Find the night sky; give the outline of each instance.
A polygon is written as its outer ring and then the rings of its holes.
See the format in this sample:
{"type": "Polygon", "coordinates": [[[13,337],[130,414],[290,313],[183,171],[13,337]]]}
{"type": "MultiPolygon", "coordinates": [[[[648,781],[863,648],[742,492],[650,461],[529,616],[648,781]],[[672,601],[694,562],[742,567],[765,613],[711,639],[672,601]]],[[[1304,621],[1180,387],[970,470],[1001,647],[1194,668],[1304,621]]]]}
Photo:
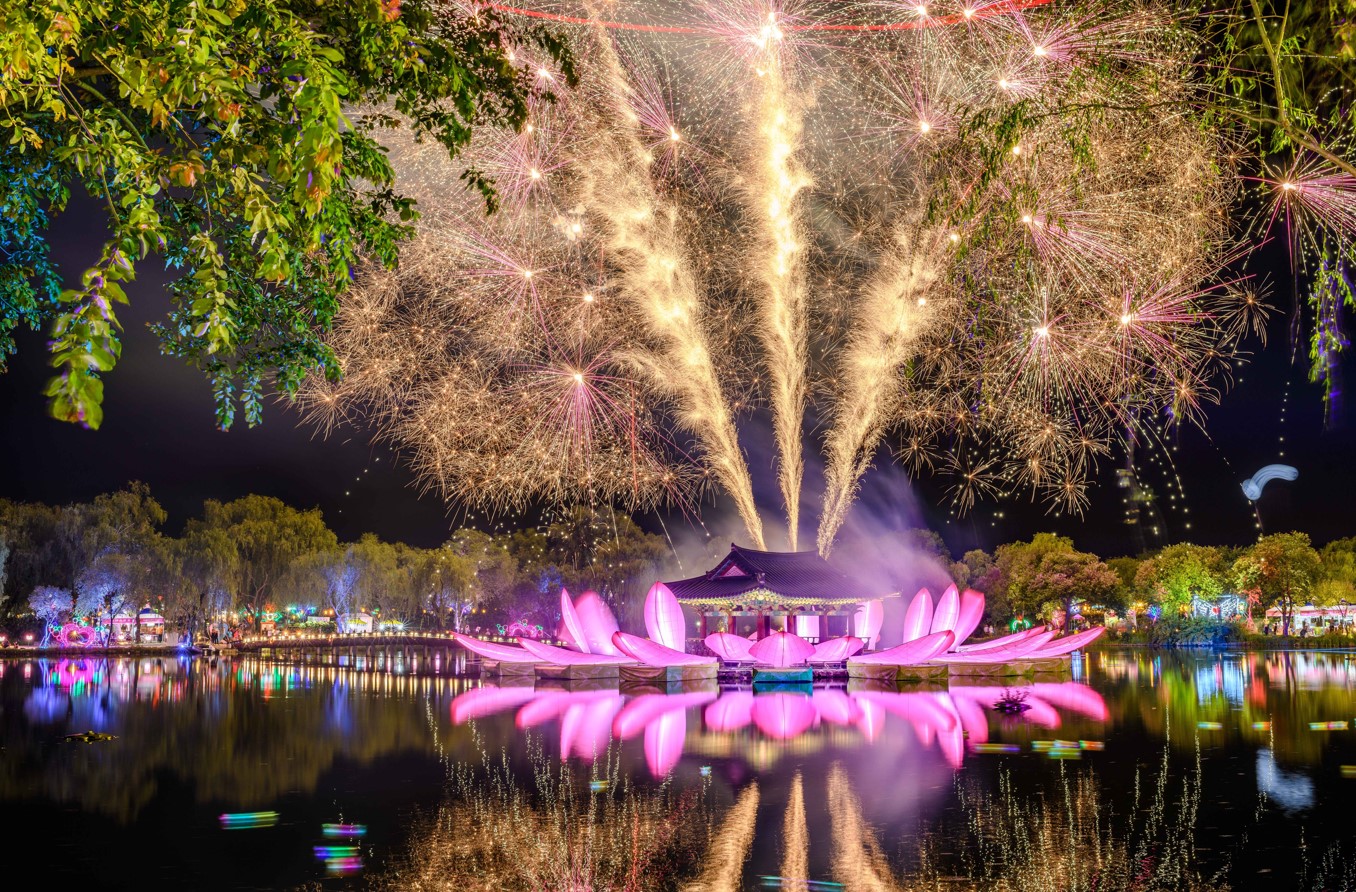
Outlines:
{"type": "MultiPolygon", "coordinates": [[[[134,480],[145,481],[170,514],[169,531],[175,533],[207,497],[226,500],[252,492],[272,495],[301,507],[318,506],[343,540],[369,532],[429,547],[469,519],[431,495],[420,497],[413,478],[388,449],[372,446],[362,431],[346,431],[322,440],[282,401],[269,405],[263,426],[250,430],[241,421],[227,434],[215,429],[209,387],[199,371],[161,354],[146,325],[166,311],[165,274],[152,257],[127,289],[133,303],[119,312],[126,328],[122,361],[107,379],[104,428],[92,432],[47,418],[41,387],[48,374],[44,335],[22,331],[19,350],[0,382],[0,497],[56,503],[86,499],[134,480]]],[[[1158,544],[1189,539],[1204,544],[1245,544],[1256,535],[1256,519],[1238,484],[1262,465],[1282,461],[1300,469],[1298,481],[1270,483],[1259,506],[1266,532],[1300,529],[1319,542],[1356,534],[1356,437],[1348,420],[1325,426],[1322,390],[1308,382],[1304,344],[1291,365],[1289,276],[1279,269],[1269,277],[1282,292],[1271,297],[1277,309],[1268,341],[1238,373],[1235,385],[1209,413],[1207,433],[1187,428],[1167,445],[1186,497],[1171,500],[1170,471],[1162,449],[1139,456],[1144,481],[1156,491],[1164,526],[1158,544]]],[[[1052,517],[1024,498],[982,505],[966,519],[949,519],[943,482],[916,481],[882,459],[866,481],[845,534],[926,525],[941,531],[956,554],[1049,530],[1072,536],[1079,546],[1109,556],[1137,552],[1140,545],[1123,521],[1122,491],[1114,483],[1122,456],[1111,456],[1091,491],[1092,507],[1082,519],[1052,517]]],[[[102,239],[97,211],[75,204],[53,232],[53,253],[70,276],[95,257],[102,239]]],[[[759,419],[746,424],[745,439],[765,516],[779,515],[769,451],[762,450],[759,419]]],[[[710,531],[729,538],[728,505],[708,503],[703,513],[710,531]]],[[[691,523],[675,515],[665,519],[672,533],[691,523]]],[[[811,475],[806,484],[811,502],[817,486],[811,475]]],[[[653,515],[640,523],[657,531],[653,515]]]]}

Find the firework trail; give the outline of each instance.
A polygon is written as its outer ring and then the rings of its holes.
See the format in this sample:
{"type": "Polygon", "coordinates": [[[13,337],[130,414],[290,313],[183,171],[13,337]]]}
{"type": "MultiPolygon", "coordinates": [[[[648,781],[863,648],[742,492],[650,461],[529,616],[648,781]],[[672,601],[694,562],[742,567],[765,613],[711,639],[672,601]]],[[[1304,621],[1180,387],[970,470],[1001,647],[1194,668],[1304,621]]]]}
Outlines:
{"type": "MultiPolygon", "coordinates": [[[[747,465],[739,443],[732,414],[714,366],[702,326],[703,316],[696,278],[685,253],[678,212],[657,195],[647,174],[650,156],[634,126],[604,127],[581,171],[582,198],[604,222],[606,240],[627,296],[633,301],[648,330],[659,337],[664,351],[657,359],[636,359],[647,376],[665,393],[677,400],[681,425],[699,437],[714,475],[732,499],[756,547],[764,548],[762,524],[754,499],[747,465]]],[[[608,35],[600,34],[597,43],[605,77],[602,94],[594,98],[601,106],[610,100],[622,121],[635,120],[628,101],[632,90],[608,35]]]]}
{"type": "MultiPolygon", "coordinates": [[[[364,425],[403,452],[423,482],[451,502],[495,510],[553,502],[619,503],[635,511],[676,504],[689,512],[709,489],[728,494],[756,548],[765,537],[738,425],[764,406],[773,419],[776,471],[793,549],[799,529],[805,416],[813,401],[826,468],[816,546],[828,554],[872,462],[890,446],[913,472],[950,476],[953,507],[966,511],[977,499],[1026,492],[1058,511],[1081,511],[1088,480],[1134,418],[1194,422],[1234,360],[1237,342],[1266,319],[1255,293],[1221,277],[1236,242],[1225,212],[1237,192],[1227,138],[1181,112],[1195,92],[1191,44],[1168,16],[1131,0],[1065,5],[1025,2],[871,6],[739,0],[694,4],[617,0],[605,16],[618,26],[559,24],[577,54],[577,89],[518,49],[511,59],[555,97],[536,100],[523,133],[482,132],[458,162],[399,128],[382,133],[393,163],[424,213],[396,271],[365,270],[340,309],[330,342],[346,374],[339,382],[309,381],[301,396],[310,418],[325,431],[344,422],[364,425]],[[494,216],[459,181],[468,167],[494,178],[504,205],[494,216]]],[[[1317,167],[1296,171],[1278,188],[1280,211],[1351,224],[1351,184],[1317,167]]],[[[588,8],[553,3],[555,20],[588,19],[588,8]]],[[[357,123],[390,115],[381,109],[352,111],[357,123]]]]}
{"type": "Polygon", "coordinates": [[[940,278],[948,237],[944,231],[921,226],[901,226],[894,239],[894,245],[875,279],[867,284],[837,376],[840,386],[826,443],[826,488],[817,541],[820,552],[827,555],[853,501],[861,479],[869,467],[903,395],[902,367],[914,355],[920,332],[928,317],[943,313],[945,300],[934,287],[940,278]]]}
{"type": "Polygon", "coordinates": [[[756,161],[751,167],[759,173],[751,187],[755,218],[760,222],[763,261],[759,270],[766,292],[760,303],[763,339],[778,456],[778,477],[788,524],[789,549],[797,549],[800,495],[803,474],[802,427],[806,407],[807,307],[804,259],[807,238],[800,223],[797,195],[812,184],[808,175],[796,160],[802,130],[800,109],[789,91],[775,16],[770,16],[765,35],[759,35],[764,45],[756,61],[756,75],[761,94],[756,161]]]}

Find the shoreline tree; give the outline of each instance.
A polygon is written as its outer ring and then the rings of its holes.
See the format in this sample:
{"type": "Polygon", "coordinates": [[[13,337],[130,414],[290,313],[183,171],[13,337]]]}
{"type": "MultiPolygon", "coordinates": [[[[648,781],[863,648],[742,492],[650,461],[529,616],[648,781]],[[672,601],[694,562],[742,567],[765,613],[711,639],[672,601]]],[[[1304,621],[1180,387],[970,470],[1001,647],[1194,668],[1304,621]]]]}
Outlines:
{"type": "MultiPolygon", "coordinates": [[[[572,79],[571,56],[547,29],[446,0],[214,0],[107,3],[102,0],[29,0],[0,6],[0,195],[0,369],[14,349],[14,328],[48,329],[54,376],[45,387],[52,416],[96,429],[102,421],[103,374],[113,370],[122,351],[116,305],[129,302],[124,287],[152,254],[180,274],[169,287],[172,309],[156,330],[163,351],[199,367],[212,383],[218,425],[229,428],[239,404],[250,426],[260,422],[265,388],[292,394],[308,371],[336,377],[339,370],[322,336],[358,262],[365,260],[393,267],[417,209],[403,193],[375,133],[400,126],[456,155],[482,126],[519,128],[526,122],[529,98],[542,93],[540,80],[511,61],[513,45],[526,44],[548,56],[572,79]],[[98,202],[110,238],[79,276],[57,268],[47,242],[50,225],[82,190],[98,202]],[[386,110],[353,123],[343,109],[358,105],[386,110]]],[[[462,179],[493,208],[496,196],[486,172],[472,169],[462,179]]]]}

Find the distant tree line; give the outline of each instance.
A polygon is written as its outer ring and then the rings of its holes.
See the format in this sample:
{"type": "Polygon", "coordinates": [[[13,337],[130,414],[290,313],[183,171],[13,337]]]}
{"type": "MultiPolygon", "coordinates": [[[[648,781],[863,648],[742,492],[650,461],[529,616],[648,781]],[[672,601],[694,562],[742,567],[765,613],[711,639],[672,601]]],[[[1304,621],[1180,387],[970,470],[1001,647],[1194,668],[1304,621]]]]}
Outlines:
{"type": "Polygon", "coordinates": [[[297,621],[309,615],[338,616],[362,611],[419,628],[489,628],[519,620],[542,625],[551,633],[559,617],[559,587],[596,589],[623,614],[656,578],[669,551],[662,538],[642,531],[627,515],[578,507],[543,525],[497,534],[459,528],[438,548],[420,548],[366,534],[354,542],[340,542],[317,509],[300,510],[272,497],[251,495],[228,502],[209,500],[177,537],[163,533],[166,513],[143,483],[86,502],[57,506],[0,500],[0,615],[10,624],[30,615],[49,624],[77,617],[107,625],[110,618],[151,606],[177,628],[192,631],[226,613],[239,623],[256,627],[266,618],[297,621]]]}
{"type": "MultiPolygon", "coordinates": [[[[1224,547],[1178,543],[1134,557],[1104,559],[1075,549],[1071,539],[1042,532],[1028,541],[1001,545],[992,553],[974,549],[950,564],[951,574],[958,582],[986,593],[990,620],[1003,621],[1019,616],[1048,618],[1055,611],[1067,612],[1081,600],[1123,614],[1133,608],[1141,615],[1156,607],[1156,615],[1177,616],[1191,612],[1194,604],[1212,605],[1228,593],[1242,598],[1256,619],[1274,607],[1280,612],[1281,634],[1290,634],[1297,609],[1306,604],[1324,607],[1356,603],[1356,538],[1337,539],[1316,550],[1306,533],[1288,532],[1267,535],[1248,546],[1224,547]]],[[[913,531],[915,543],[942,560],[951,561],[939,537],[926,531],[913,531]]]]}
{"type": "MultiPolygon", "coordinates": [[[[151,605],[178,629],[193,630],[223,613],[254,628],[266,617],[297,621],[314,612],[325,617],[363,612],[421,628],[489,629],[521,620],[552,632],[559,621],[559,590],[598,590],[628,627],[639,627],[642,596],[653,580],[681,574],[663,538],[644,531],[626,514],[577,506],[540,525],[492,534],[470,528],[456,529],[440,547],[420,548],[366,534],[353,542],[340,542],[317,509],[300,510],[271,497],[251,495],[225,503],[209,499],[177,538],[163,533],[166,513],[144,484],[132,483],[122,490],[62,507],[0,500],[0,618],[9,623],[30,615],[48,623],[76,617],[101,621],[151,605]]],[[[1269,608],[1279,608],[1283,635],[1290,632],[1296,610],[1308,602],[1322,607],[1356,602],[1356,538],[1338,539],[1316,550],[1303,532],[1274,533],[1242,548],[1179,543],[1135,557],[1102,558],[1076,549],[1070,538],[1044,533],[988,551],[970,550],[955,560],[938,533],[909,529],[899,535],[903,553],[923,553],[959,583],[987,594],[987,621],[1002,627],[1015,617],[1046,623],[1056,612],[1068,616],[1076,604],[1174,617],[1226,594],[1239,595],[1259,617],[1269,608]]]]}

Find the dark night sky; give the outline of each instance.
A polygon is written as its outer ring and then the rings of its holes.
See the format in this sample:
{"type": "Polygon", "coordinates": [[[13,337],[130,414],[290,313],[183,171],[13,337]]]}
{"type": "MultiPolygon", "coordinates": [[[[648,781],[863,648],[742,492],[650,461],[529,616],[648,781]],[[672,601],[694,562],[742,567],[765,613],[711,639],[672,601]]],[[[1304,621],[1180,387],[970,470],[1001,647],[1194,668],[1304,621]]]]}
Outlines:
{"type": "MultiPolygon", "coordinates": [[[[145,324],[166,311],[165,275],[152,258],[128,289],[133,305],[121,311],[126,330],[123,360],[106,379],[106,420],[97,433],[48,419],[40,389],[48,373],[43,335],[24,332],[8,373],[0,376],[0,497],[58,503],[86,499],[134,480],[145,481],[169,512],[171,532],[196,512],[205,498],[229,499],[251,492],[273,495],[299,506],[318,506],[343,539],[366,532],[431,546],[462,520],[432,496],[419,497],[411,476],[387,449],[371,447],[360,431],[320,440],[283,404],[271,404],[261,427],[250,430],[242,422],[226,434],[215,429],[209,387],[198,371],[161,355],[145,324]]],[[[1208,434],[1189,428],[1179,434],[1172,457],[1185,487],[1187,515],[1167,499],[1159,464],[1143,462],[1147,480],[1161,497],[1168,541],[1188,539],[1206,544],[1244,544],[1255,535],[1253,514],[1237,484],[1262,465],[1280,460],[1300,468],[1296,483],[1273,482],[1260,503],[1266,530],[1301,529],[1320,543],[1356,533],[1356,449],[1350,425],[1325,429],[1321,389],[1307,382],[1304,367],[1288,365],[1291,351],[1286,329],[1290,298],[1283,293],[1268,345],[1239,373],[1239,382],[1209,414],[1208,434]],[[1283,430],[1280,418],[1288,380],[1289,410],[1283,430]]],[[[1122,459],[1113,456],[1092,491],[1092,507],[1082,520],[1050,517],[1024,500],[982,506],[969,518],[948,522],[942,489],[926,480],[911,487],[898,469],[878,469],[868,476],[855,521],[887,528],[925,523],[941,530],[956,553],[975,545],[989,547],[1047,529],[1071,535],[1080,546],[1109,556],[1138,550],[1126,526],[1113,472],[1122,459]]],[[[96,256],[102,237],[95,213],[76,206],[61,219],[53,239],[55,256],[70,275],[96,256]]],[[[752,456],[760,494],[775,492],[769,461],[752,456]]],[[[717,504],[704,513],[708,518],[727,513],[717,504]]],[[[776,500],[767,498],[764,513],[776,514],[776,500]]]]}

